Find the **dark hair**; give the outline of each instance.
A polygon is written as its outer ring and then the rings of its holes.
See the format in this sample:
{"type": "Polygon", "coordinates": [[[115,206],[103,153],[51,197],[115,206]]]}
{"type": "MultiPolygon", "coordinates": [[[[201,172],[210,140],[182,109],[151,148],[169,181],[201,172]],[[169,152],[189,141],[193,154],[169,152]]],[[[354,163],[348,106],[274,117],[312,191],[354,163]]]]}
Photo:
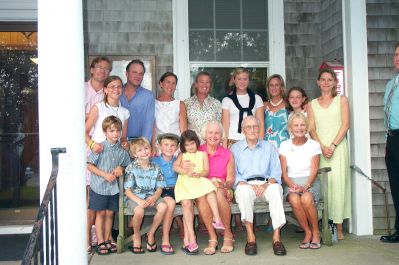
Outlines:
{"type": "Polygon", "coordinates": [[[395,45],[395,51],[398,47],[399,49],[399,40],[395,45]]]}
{"type": "Polygon", "coordinates": [[[305,99],[304,101],[301,105],[301,109],[303,109],[305,105],[309,102],[309,99],[304,89],[298,86],[295,86],[290,88],[287,94],[286,101],[286,109],[291,112],[293,109],[289,102],[289,96],[291,92],[296,91],[300,92],[305,99]]]}
{"type": "Polygon", "coordinates": [[[197,135],[194,131],[190,130],[186,130],[181,134],[180,141],[180,149],[182,153],[185,153],[186,151],[185,147],[185,143],[191,141],[195,141],[195,142],[198,149],[200,145],[200,141],[197,135]]]}
{"type": "Polygon", "coordinates": [[[103,132],[106,132],[107,129],[113,127],[111,126],[115,126],[120,132],[122,129],[122,123],[120,119],[117,117],[112,115],[107,117],[103,120],[102,125],[103,132]]]}
{"type": "Polygon", "coordinates": [[[159,83],[164,81],[167,77],[172,76],[175,78],[176,82],[177,85],[178,80],[177,75],[172,72],[165,72],[161,77],[159,81],[159,83]]]}
{"type": "Polygon", "coordinates": [[[96,64],[97,64],[102,61],[103,61],[107,62],[110,66],[110,71],[112,71],[112,64],[111,62],[107,57],[103,56],[99,56],[95,58],[91,61],[90,68],[95,68],[96,64]]]}
{"type": "MultiPolygon", "coordinates": [[[[317,80],[320,80],[321,76],[323,73],[327,73],[331,74],[332,78],[337,82],[337,78],[336,74],[334,70],[330,68],[323,68],[325,69],[321,69],[319,72],[317,80]]],[[[337,95],[337,93],[336,86],[334,86],[331,92],[332,97],[338,96],[337,95]]]]}
{"type": "Polygon", "coordinates": [[[144,71],[145,74],[146,71],[143,61],[142,61],[139,59],[132,59],[134,60],[130,61],[126,67],[126,72],[128,72],[131,65],[133,64],[137,64],[141,65],[144,71]]]}
{"type": "MultiPolygon", "coordinates": [[[[109,84],[114,81],[117,80],[119,80],[123,85],[123,83],[120,77],[115,75],[110,75],[112,76],[107,77],[104,82],[104,88],[108,86],[108,84],[109,84]]],[[[104,99],[105,105],[108,105],[108,97],[106,93],[104,93],[104,99]]]]}

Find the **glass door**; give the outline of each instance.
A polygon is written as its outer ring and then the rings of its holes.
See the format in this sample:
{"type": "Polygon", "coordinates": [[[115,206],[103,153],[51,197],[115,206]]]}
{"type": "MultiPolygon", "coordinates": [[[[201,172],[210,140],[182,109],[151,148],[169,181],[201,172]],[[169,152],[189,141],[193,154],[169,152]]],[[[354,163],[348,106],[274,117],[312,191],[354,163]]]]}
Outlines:
{"type": "MultiPolygon", "coordinates": [[[[5,218],[10,221],[16,218],[13,214],[21,212],[25,208],[31,211],[33,207],[37,208],[39,204],[39,139],[38,134],[39,130],[38,113],[38,76],[37,53],[37,30],[32,30],[31,24],[27,32],[25,28],[19,28],[18,31],[0,31],[0,147],[0,209],[1,213],[0,221],[4,224],[5,218]]],[[[19,27],[14,25],[12,30],[19,27]]]]}

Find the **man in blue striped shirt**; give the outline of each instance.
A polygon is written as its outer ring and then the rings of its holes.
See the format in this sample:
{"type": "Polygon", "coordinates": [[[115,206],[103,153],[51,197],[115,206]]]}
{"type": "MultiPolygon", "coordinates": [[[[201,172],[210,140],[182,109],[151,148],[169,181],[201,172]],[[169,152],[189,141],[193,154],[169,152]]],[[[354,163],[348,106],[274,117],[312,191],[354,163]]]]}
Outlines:
{"type": "Polygon", "coordinates": [[[89,209],[96,211],[96,217],[95,224],[98,241],[98,245],[96,250],[99,255],[103,255],[116,252],[116,245],[111,244],[111,232],[114,212],[118,211],[119,207],[118,203],[119,193],[118,183],[117,179],[123,174],[123,168],[128,166],[130,162],[129,154],[121,146],[119,140],[121,136],[122,127],[122,123],[120,119],[114,116],[110,116],[105,118],[102,124],[102,128],[107,139],[102,143],[103,147],[103,151],[99,154],[91,152],[87,159],[88,169],[92,174],[90,185],[90,190],[89,209]]]}
{"type": "MultiPolygon", "coordinates": [[[[384,102],[385,124],[387,132],[386,154],[385,159],[391,191],[392,198],[396,214],[395,225],[396,232],[391,235],[385,235],[380,238],[381,242],[394,243],[399,243],[399,74],[388,82],[385,88],[384,102]]],[[[395,46],[395,51],[393,61],[396,70],[399,71],[399,42],[397,42],[395,46]]]]}
{"type": "Polygon", "coordinates": [[[245,254],[250,255],[257,255],[257,249],[256,240],[253,228],[253,207],[255,201],[264,201],[268,202],[273,226],[273,249],[275,255],[286,255],[286,250],[280,239],[280,229],[286,222],[283,204],[283,193],[281,185],[281,168],[278,153],[274,146],[262,139],[259,139],[259,121],[253,116],[247,116],[242,123],[242,130],[245,135],[245,139],[234,144],[231,148],[235,161],[235,173],[236,171],[235,192],[236,200],[239,206],[242,221],[245,223],[247,234],[247,243],[245,247],[245,254]]]}

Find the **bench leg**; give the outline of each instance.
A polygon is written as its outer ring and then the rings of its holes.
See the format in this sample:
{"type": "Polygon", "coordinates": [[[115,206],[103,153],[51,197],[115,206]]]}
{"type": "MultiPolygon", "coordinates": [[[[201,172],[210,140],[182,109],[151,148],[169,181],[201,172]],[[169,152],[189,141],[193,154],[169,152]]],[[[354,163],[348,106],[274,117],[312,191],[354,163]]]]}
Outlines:
{"type": "Polygon", "coordinates": [[[323,244],[328,246],[332,246],[332,234],[328,227],[328,218],[326,209],[323,210],[322,227],[322,240],[323,244]]]}

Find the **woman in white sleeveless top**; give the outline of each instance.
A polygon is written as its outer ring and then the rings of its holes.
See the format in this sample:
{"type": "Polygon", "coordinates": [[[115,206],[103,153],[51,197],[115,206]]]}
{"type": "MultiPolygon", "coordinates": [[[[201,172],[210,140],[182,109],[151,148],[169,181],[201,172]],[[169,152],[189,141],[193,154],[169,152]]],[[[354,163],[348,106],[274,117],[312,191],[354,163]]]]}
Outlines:
{"type": "Polygon", "coordinates": [[[187,130],[187,121],[185,105],[181,100],[174,99],[173,95],[176,89],[178,78],[174,73],[170,72],[166,72],[160,77],[159,84],[161,89],[161,93],[155,101],[155,125],[153,140],[153,147],[156,146],[155,142],[158,135],[166,133],[171,133],[175,134],[179,136],[183,131],[187,130]]]}

